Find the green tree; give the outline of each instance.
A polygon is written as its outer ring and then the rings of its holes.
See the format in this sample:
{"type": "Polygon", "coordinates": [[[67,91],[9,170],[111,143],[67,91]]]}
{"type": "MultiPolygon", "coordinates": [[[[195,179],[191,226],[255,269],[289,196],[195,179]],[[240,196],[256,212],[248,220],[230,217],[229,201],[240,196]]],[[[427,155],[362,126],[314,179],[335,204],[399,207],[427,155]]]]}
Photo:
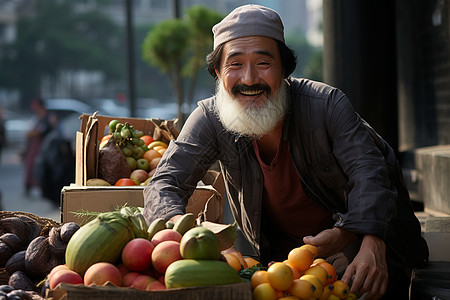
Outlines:
{"type": "Polygon", "coordinates": [[[189,29],[186,23],[180,19],[171,19],[160,22],[145,38],[142,47],[143,52],[142,56],[145,61],[160,68],[164,72],[168,73],[170,79],[173,85],[177,99],[179,120],[182,124],[184,120],[181,108],[183,102],[184,94],[182,72],[183,65],[187,59],[189,36],[189,29]]]}
{"type": "Polygon", "coordinates": [[[197,76],[201,69],[205,64],[205,56],[212,48],[213,39],[211,30],[213,25],[220,21],[223,16],[214,11],[210,10],[203,6],[193,6],[186,11],[185,19],[176,19],[163,21],[150,30],[144,40],[142,47],[142,56],[143,60],[152,65],[159,67],[161,71],[168,73],[175,90],[177,98],[179,121],[183,124],[185,119],[182,108],[187,93],[186,103],[190,108],[197,80],[197,76]],[[186,93],[185,91],[183,77],[189,78],[189,86],[186,93]]]}
{"type": "Polygon", "coordinates": [[[186,101],[189,108],[191,108],[192,102],[197,81],[197,77],[200,71],[206,64],[205,55],[210,52],[213,47],[212,27],[223,19],[224,16],[201,5],[197,5],[190,8],[186,11],[186,19],[190,27],[191,36],[190,40],[191,56],[184,69],[184,73],[186,77],[190,78],[189,89],[188,87],[186,101]]]}
{"type": "Polygon", "coordinates": [[[74,12],[72,1],[45,0],[47,1],[35,1],[33,14],[19,16],[17,24],[17,37],[14,43],[2,49],[2,59],[0,63],[0,69],[5,70],[0,77],[0,85],[11,88],[17,88],[20,92],[23,108],[34,97],[40,93],[41,78],[46,77],[54,79],[63,71],[86,70],[99,70],[103,72],[106,78],[123,78],[123,60],[117,58],[117,53],[123,53],[121,40],[123,35],[118,27],[107,17],[96,11],[81,13],[74,12]]]}

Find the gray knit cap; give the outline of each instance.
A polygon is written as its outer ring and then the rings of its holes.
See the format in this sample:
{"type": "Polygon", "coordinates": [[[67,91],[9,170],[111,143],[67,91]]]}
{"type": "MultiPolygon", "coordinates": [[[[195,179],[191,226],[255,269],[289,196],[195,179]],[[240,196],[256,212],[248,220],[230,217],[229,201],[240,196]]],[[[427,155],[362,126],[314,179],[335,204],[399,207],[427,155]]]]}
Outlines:
{"type": "Polygon", "coordinates": [[[284,27],[281,19],[275,10],[262,6],[253,4],[248,4],[235,9],[220,22],[214,26],[213,25],[212,31],[214,35],[214,49],[221,44],[237,38],[249,36],[263,36],[272,38],[280,41],[284,43],[284,27]]]}

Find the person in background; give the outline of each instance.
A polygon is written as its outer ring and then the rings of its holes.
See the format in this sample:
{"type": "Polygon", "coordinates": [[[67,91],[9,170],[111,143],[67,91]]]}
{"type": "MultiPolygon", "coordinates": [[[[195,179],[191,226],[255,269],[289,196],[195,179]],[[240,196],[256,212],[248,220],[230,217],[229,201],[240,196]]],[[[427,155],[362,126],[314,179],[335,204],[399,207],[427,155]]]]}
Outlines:
{"type": "Polygon", "coordinates": [[[0,107],[0,164],[1,162],[2,152],[3,148],[7,145],[7,138],[5,125],[5,121],[3,115],[3,108],[0,107]]]}
{"type": "Polygon", "coordinates": [[[31,107],[35,114],[35,117],[33,121],[32,128],[27,132],[26,137],[27,142],[24,151],[24,164],[25,168],[24,179],[24,186],[25,196],[29,197],[32,187],[40,187],[34,175],[35,160],[40,151],[42,142],[44,138],[52,129],[52,114],[49,113],[45,107],[45,101],[41,98],[34,98],[31,103],[31,107]]]}
{"type": "Polygon", "coordinates": [[[253,247],[262,263],[285,260],[290,250],[305,243],[318,247],[320,257],[326,257],[341,273],[342,279],[351,285],[351,292],[369,299],[408,299],[411,269],[428,260],[428,247],[421,235],[420,224],[414,213],[394,150],[354,110],[347,96],[337,88],[318,82],[290,76],[296,66],[296,55],[285,44],[282,20],[274,10],[258,5],[245,5],[237,8],[213,27],[214,43],[213,51],[207,56],[208,70],[216,80],[215,96],[198,102],[198,107],[188,118],[177,139],[171,142],[151,180],[144,190],[144,215],[148,223],[159,217],[174,221],[184,214],[188,199],[211,165],[219,161],[232,214],[247,240],[253,247]]]}

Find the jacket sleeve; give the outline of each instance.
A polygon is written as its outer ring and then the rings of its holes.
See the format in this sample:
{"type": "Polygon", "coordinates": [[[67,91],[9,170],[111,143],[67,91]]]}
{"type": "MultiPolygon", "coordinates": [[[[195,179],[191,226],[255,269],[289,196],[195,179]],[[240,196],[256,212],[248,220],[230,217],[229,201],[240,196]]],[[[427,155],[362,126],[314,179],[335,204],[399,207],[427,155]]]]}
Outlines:
{"type": "Polygon", "coordinates": [[[217,149],[215,141],[216,139],[211,121],[211,115],[205,106],[201,105],[190,115],[183,127],[177,139],[170,142],[169,146],[160,162],[156,172],[148,184],[144,189],[144,216],[149,224],[156,218],[161,217],[167,220],[176,215],[185,213],[185,210],[188,200],[193,193],[198,183],[203,177],[208,169],[217,159],[217,149]]]}
{"type": "Polygon", "coordinates": [[[326,112],[327,127],[332,146],[332,153],[348,178],[346,212],[339,214],[339,219],[336,225],[357,233],[374,234],[385,240],[391,238],[394,233],[390,223],[396,212],[398,194],[395,186],[390,177],[390,170],[395,167],[395,157],[392,150],[354,110],[347,97],[337,90],[331,94],[331,99],[326,112]]]}

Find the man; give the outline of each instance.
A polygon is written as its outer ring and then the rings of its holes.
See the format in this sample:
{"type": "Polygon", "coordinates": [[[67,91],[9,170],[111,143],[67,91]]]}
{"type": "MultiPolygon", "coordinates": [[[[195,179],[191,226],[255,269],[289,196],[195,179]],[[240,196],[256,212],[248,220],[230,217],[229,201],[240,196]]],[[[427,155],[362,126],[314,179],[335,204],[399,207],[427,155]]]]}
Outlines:
{"type": "Polygon", "coordinates": [[[233,215],[245,235],[264,263],[284,260],[291,249],[305,243],[318,246],[320,257],[343,257],[349,260],[342,279],[351,284],[351,291],[368,299],[378,299],[384,295],[384,299],[407,299],[411,268],[427,259],[429,250],[420,235],[420,225],[413,212],[407,191],[403,183],[401,172],[392,150],[382,138],[355,113],[346,96],[337,89],[321,83],[289,77],[296,65],[295,55],[284,43],[282,20],[275,11],[258,5],[246,5],[236,9],[214,27],[214,50],[207,58],[209,72],[217,79],[216,95],[198,103],[198,107],[189,117],[176,141],[172,141],[151,181],[144,191],[145,203],[144,215],[149,222],[158,217],[175,220],[184,213],[187,200],[210,166],[218,160],[224,177],[227,195],[233,215]]]}

